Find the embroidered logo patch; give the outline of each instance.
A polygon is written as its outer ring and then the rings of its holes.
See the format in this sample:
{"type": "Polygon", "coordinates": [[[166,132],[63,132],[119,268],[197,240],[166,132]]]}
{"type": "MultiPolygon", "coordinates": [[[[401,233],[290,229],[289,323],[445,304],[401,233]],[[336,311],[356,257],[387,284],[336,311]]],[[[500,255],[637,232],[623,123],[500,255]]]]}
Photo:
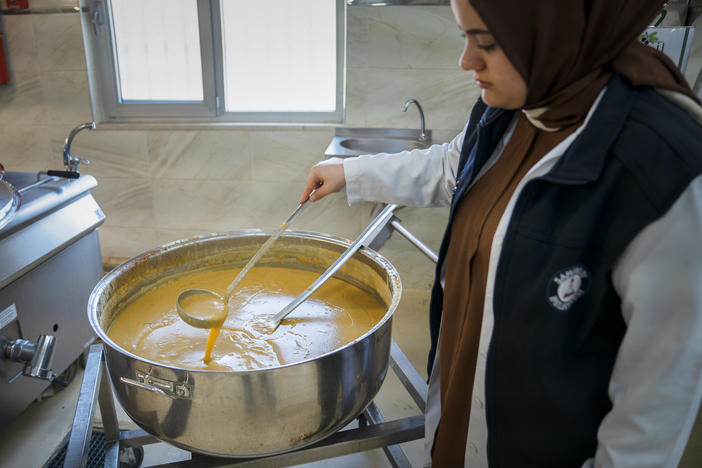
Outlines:
{"type": "Polygon", "coordinates": [[[554,274],[549,282],[547,295],[550,303],[556,309],[560,311],[567,311],[575,302],[579,298],[588,291],[590,284],[590,273],[584,265],[576,265],[564,269],[554,274]]]}

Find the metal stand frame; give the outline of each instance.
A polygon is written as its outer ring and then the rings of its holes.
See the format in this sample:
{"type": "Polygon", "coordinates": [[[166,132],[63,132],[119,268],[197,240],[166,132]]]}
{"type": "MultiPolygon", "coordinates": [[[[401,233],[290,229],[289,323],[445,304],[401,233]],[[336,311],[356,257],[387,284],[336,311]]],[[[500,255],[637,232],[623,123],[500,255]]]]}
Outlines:
{"type": "MultiPolygon", "coordinates": [[[[379,448],[383,449],[393,467],[412,467],[399,444],[424,437],[424,413],[428,386],[393,339],[391,347],[390,365],[420,410],[423,414],[390,421],[385,421],[378,407],[372,401],[358,418],[359,428],[342,430],[315,444],[291,452],[263,457],[240,459],[216,457],[192,453],[192,460],[169,463],[158,466],[167,467],[275,467],[301,464],[379,448]]],[[[91,345],[82,382],[68,445],[64,466],[70,468],[86,466],[96,404],[100,404],[106,442],[105,468],[119,468],[119,449],[139,447],[163,441],[142,430],[120,431],[110,383],[106,376],[103,344],[91,345]]]]}

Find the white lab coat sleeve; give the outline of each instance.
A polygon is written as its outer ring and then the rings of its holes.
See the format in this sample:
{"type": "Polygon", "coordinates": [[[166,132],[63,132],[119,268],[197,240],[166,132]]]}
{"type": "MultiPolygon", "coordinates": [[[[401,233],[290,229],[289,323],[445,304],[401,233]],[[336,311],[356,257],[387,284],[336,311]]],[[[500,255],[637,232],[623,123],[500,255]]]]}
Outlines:
{"type": "Polygon", "coordinates": [[[406,151],[393,154],[384,153],[347,158],[343,161],[348,203],[352,204],[364,201],[384,202],[412,206],[445,206],[450,204],[456,181],[456,172],[464,137],[465,129],[450,142],[433,145],[426,149],[406,151]]]}
{"type": "Polygon", "coordinates": [[[598,431],[598,446],[594,460],[594,467],[676,467],[681,457],[697,414],[702,396],[702,251],[699,246],[702,235],[702,176],[698,176],[688,187],[664,216],[644,229],[629,245],[615,266],[612,276],[613,284],[622,301],[622,312],[627,329],[615,362],[608,391],[614,406],[603,420],[598,431]]]}

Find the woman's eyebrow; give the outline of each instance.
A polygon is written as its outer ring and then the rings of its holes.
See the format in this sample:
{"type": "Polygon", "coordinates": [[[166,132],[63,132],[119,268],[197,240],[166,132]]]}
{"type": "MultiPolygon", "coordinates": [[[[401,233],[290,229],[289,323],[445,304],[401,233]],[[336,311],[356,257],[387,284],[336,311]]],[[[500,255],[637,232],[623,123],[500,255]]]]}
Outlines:
{"type": "Polygon", "coordinates": [[[458,29],[462,32],[467,35],[472,35],[491,34],[488,30],[482,29],[478,29],[476,28],[464,30],[461,29],[460,25],[457,25],[458,29]]]}
{"type": "Polygon", "coordinates": [[[491,34],[488,30],[480,29],[470,29],[463,31],[468,35],[472,35],[491,34]]]}

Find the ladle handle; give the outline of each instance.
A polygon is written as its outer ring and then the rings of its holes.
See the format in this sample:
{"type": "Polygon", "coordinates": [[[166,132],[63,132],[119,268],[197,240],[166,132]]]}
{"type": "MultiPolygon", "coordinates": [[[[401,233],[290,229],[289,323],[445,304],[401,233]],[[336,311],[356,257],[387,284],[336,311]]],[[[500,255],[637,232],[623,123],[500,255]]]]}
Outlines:
{"type": "Polygon", "coordinates": [[[272,318],[272,323],[276,328],[280,321],[284,318],[308,298],[343,266],[346,262],[364,243],[369,238],[381,227],[389,221],[398,205],[394,204],[388,204],[380,213],[368,226],[351,245],[314,283],[272,318]]]}
{"type": "Polygon", "coordinates": [[[240,272],[227,289],[225,293],[224,300],[225,304],[226,304],[233,292],[246,275],[275,241],[279,238],[282,233],[299,215],[310,200],[308,195],[307,200],[300,204],[284,223],[277,229],[254,255],[240,272]]]}
{"type": "Polygon", "coordinates": [[[292,223],[299,215],[302,211],[305,206],[309,203],[310,199],[309,197],[316,191],[314,189],[303,203],[299,204],[297,208],[284,223],[285,228],[286,227],[292,223]]]}

